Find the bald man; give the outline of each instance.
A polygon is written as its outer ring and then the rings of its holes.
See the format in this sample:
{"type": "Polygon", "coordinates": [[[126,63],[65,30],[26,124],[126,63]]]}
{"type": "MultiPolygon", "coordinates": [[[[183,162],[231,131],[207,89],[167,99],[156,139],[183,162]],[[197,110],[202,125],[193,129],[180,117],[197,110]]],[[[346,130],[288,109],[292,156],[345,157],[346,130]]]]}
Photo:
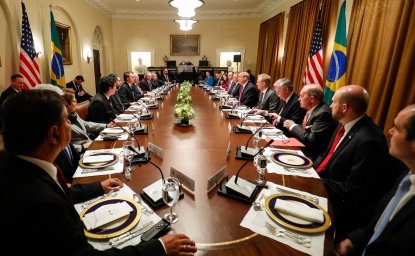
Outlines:
{"type": "MultiPolygon", "coordinates": [[[[415,228],[415,161],[415,104],[411,104],[400,111],[394,121],[394,126],[389,130],[390,138],[390,142],[389,153],[404,163],[410,171],[404,172],[403,177],[398,185],[405,184],[405,180],[409,178],[409,191],[398,196],[397,188],[393,189],[385,198],[379,206],[375,217],[370,224],[347,235],[347,238],[337,245],[335,251],[335,255],[412,255],[415,241],[415,235],[413,231],[415,228]],[[392,204],[392,196],[396,198],[396,204],[392,204]],[[389,208],[393,209],[389,217],[387,213],[389,208]]],[[[400,169],[394,169],[393,172],[400,172],[400,169]]]]}
{"type": "Polygon", "coordinates": [[[390,171],[392,159],[388,153],[388,148],[386,138],[382,131],[366,114],[369,100],[369,94],[364,88],[358,85],[347,85],[336,91],[332,99],[331,109],[333,118],[337,120],[340,124],[332,139],[326,152],[319,156],[314,163],[314,167],[318,172],[325,186],[333,208],[337,239],[354,229],[367,224],[373,216],[374,210],[379,201],[392,187],[397,177],[396,173],[390,171]],[[339,130],[344,130],[343,135],[337,134],[339,130]],[[339,141],[334,148],[336,139],[339,141]]]}

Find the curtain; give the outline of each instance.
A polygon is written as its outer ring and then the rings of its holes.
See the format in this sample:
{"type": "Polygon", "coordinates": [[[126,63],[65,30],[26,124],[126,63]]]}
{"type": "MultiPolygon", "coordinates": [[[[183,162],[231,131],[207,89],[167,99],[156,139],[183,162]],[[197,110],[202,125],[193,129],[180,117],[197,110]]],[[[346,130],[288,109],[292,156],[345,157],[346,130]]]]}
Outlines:
{"type": "Polygon", "coordinates": [[[331,47],[326,43],[332,40],[334,34],[336,22],[338,1],[324,0],[305,0],[290,8],[289,19],[286,36],[285,45],[285,50],[279,77],[280,78],[284,77],[289,79],[293,82],[295,91],[300,91],[305,68],[311,44],[314,28],[317,21],[320,3],[321,3],[322,17],[323,49],[324,66],[323,77],[326,76],[331,54],[332,42],[331,43],[331,47]]]}
{"type": "Polygon", "coordinates": [[[384,128],[385,133],[393,125],[393,121],[399,111],[415,99],[415,74],[414,70],[415,62],[415,0],[354,0],[348,35],[348,51],[347,84],[360,84],[368,90],[370,98],[368,113],[378,125],[384,128]]]}
{"type": "Polygon", "coordinates": [[[262,23],[261,22],[258,44],[257,66],[256,73],[257,74],[265,73],[270,75],[272,80],[276,81],[281,62],[282,52],[283,43],[282,42],[283,38],[284,18],[284,13],[280,13],[272,18],[262,23]]]}

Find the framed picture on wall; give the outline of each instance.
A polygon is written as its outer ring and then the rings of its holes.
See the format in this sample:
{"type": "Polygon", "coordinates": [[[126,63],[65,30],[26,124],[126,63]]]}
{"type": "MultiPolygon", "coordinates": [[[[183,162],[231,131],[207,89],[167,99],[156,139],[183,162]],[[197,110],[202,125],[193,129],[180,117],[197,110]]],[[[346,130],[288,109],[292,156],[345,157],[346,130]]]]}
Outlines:
{"type": "Polygon", "coordinates": [[[200,55],[200,35],[170,35],[170,55],[173,56],[196,56],[200,55]]]}
{"type": "Polygon", "coordinates": [[[55,22],[58,35],[61,46],[62,56],[64,65],[71,65],[72,63],[71,49],[70,32],[70,26],[57,22],[55,22]]]}

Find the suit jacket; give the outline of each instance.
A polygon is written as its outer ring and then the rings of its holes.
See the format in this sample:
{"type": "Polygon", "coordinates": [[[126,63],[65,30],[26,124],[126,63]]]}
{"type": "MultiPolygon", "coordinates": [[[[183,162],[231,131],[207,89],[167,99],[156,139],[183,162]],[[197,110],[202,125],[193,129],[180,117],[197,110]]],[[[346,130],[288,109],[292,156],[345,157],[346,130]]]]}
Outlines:
{"type": "MultiPolygon", "coordinates": [[[[278,104],[280,100],[278,96],[276,94],[275,90],[271,88],[268,88],[266,91],[265,95],[263,96],[262,103],[260,98],[255,108],[259,109],[266,110],[269,112],[275,112],[278,106],[278,104]]],[[[261,91],[259,94],[259,97],[261,97],[261,91]]]]}
{"type": "MultiPolygon", "coordinates": [[[[163,247],[157,239],[134,246],[129,246],[122,249],[110,249],[103,251],[94,249],[88,242],[84,232],[83,224],[71,201],[69,201],[66,195],[56,182],[40,167],[16,157],[11,156],[0,169],[0,184],[5,191],[15,191],[11,193],[1,193],[0,199],[7,207],[7,211],[1,211],[0,217],[5,220],[3,227],[8,233],[2,241],[3,244],[16,245],[16,238],[20,237],[25,230],[31,233],[29,239],[25,239],[24,246],[15,249],[22,255],[30,255],[35,254],[47,256],[58,255],[64,256],[83,255],[103,255],[107,256],[118,255],[165,255],[163,247]]],[[[98,191],[91,191],[85,187],[84,191],[88,196],[96,195],[98,191]]]]}
{"type": "Polygon", "coordinates": [[[14,94],[17,93],[10,85],[6,90],[1,93],[0,102],[0,109],[2,104],[5,100],[5,99],[14,94]]]}
{"type": "Polygon", "coordinates": [[[151,83],[151,81],[147,81],[146,79],[142,79],[139,84],[140,88],[145,92],[148,92],[152,90],[153,89],[155,88],[151,88],[154,86],[151,83]]]}
{"type": "Polygon", "coordinates": [[[83,87],[82,84],[75,84],[75,82],[73,81],[66,83],[66,88],[72,88],[75,92],[75,98],[77,99],[78,103],[82,102],[86,100],[90,100],[93,96],[86,92],[83,87]],[[82,96],[78,94],[81,92],[85,92],[84,93],[82,96]]]}
{"type": "Polygon", "coordinates": [[[130,103],[136,101],[135,96],[132,89],[133,85],[131,86],[126,82],[124,82],[120,87],[118,91],[118,94],[124,107],[125,108],[126,108],[130,107],[130,103]]]}
{"type": "Polygon", "coordinates": [[[143,97],[144,97],[144,93],[139,86],[140,85],[133,84],[131,87],[132,90],[134,94],[135,101],[137,101],[143,97]]]}
{"type": "Polygon", "coordinates": [[[159,77],[160,80],[164,82],[172,82],[173,79],[172,78],[169,73],[166,78],[164,74],[161,74],[159,77]]]}
{"type": "Polygon", "coordinates": [[[69,146],[71,157],[67,153],[66,149],[62,150],[55,160],[55,164],[57,164],[61,169],[64,174],[65,179],[68,183],[72,183],[73,179],[73,175],[75,174],[80,158],[80,157],[73,144],[71,143],[70,142],[69,146]]]}
{"type": "Polygon", "coordinates": [[[229,86],[228,93],[229,94],[233,97],[238,97],[240,88],[240,85],[237,83],[232,81],[229,86]]]}
{"type": "Polygon", "coordinates": [[[276,123],[276,127],[282,130],[287,136],[289,135],[289,131],[283,126],[283,122],[289,119],[290,120],[294,121],[296,123],[302,123],[304,117],[306,112],[305,109],[301,108],[300,105],[299,98],[297,94],[293,93],[289,99],[285,104],[284,108],[283,108],[281,114],[280,112],[283,105],[282,100],[280,100],[280,102],[275,113],[280,113],[281,117],[280,122],[276,123]]]}
{"type": "Polygon", "coordinates": [[[88,110],[87,119],[89,121],[106,124],[112,121],[116,116],[116,110],[111,106],[110,102],[107,98],[104,93],[100,92],[93,97],[90,105],[88,110]]]}
{"type": "Polygon", "coordinates": [[[241,85],[240,91],[241,90],[243,90],[242,93],[240,100],[240,103],[247,106],[252,108],[253,107],[257,104],[258,100],[258,91],[256,87],[252,82],[248,82],[243,89],[241,85]]]}
{"type": "Polygon", "coordinates": [[[82,153],[82,147],[81,145],[91,140],[89,134],[93,133],[97,133],[101,131],[106,128],[106,122],[104,125],[103,123],[91,122],[83,120],[76,112],[72,112],[69,117],[71,121],[71,142],[74,146],[77,152],[82,153]]]}
{"type": "Polygon", "coordinates": [[[124,112],[124,106],[119,96],[118,92],[117,91],[114,95],[110,96],[110,100],[113,106],[117,112],[117,114],[120,114],[124,112]]]}
{"type": "MultiPolygon", "coordinates": [[[[390,200],[397,190],[398,185],[402,178],[400,178],[396,184],[395,188],[388,193],[377,207],[375,216],[370,223],[363,228],[355,230],[346,236],[351,239],[355,248],[353,255],[361,255],[367,246],[364,256],[365,255],[369,256],[374,255],[413,255],[413,245],[415,242],[415,234],[413,231],[415,228],[415,203],[415,197],[412,197],[396,214],[392,220],[388,223],[383,231],[378,238],[369,245],[367,245],[374,231],[374,227],[379,219],[390,200]]],[[[406,175],[407,171],[403,174],[406,175]]]]}
{"type": "Polygon", "coordinates": [[[305,146],[302,150],[305,154],[314,160],[326,150],[334,131],[338,125],[337,121],[333,119],[330,107],[326,103],[322,102],[314,108],[313,112],[310,115],[306,124],[306,128],[302,127],[302,123],[295,125],[291,131],[291,134],[302,142],[305,146]]]}
{"type": "MultiPolygon", "coordinates": [[[[396,180],[397,174],[391,171],[392,159],[388,152],[388,147],[385,136],[381,130],[369,117],[365,115],[350,130],[338,146],[327,165],[320,173],[323,184],[324,183],[332,205],[336,224],[336,231],[338,235],[343,235],[359,227],[366,225],[373,216],[374,210],[379,201],[391,188],[396,180]]],[[[317,168],[324,158],[326,154],[326,152],[318,157],[314,163],[314,167],[317,168]]],[[[333,142],[331,141],[328,150],[333,142]]]]}

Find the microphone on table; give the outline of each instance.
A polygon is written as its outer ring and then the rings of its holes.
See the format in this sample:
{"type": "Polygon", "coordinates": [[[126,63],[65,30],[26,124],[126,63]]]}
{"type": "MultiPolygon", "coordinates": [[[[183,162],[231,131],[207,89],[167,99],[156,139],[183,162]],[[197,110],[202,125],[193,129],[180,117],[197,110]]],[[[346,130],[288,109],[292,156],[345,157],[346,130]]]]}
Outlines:
{"type": "MultiPolygon", "coordinates": [[[[266,145],[259,149],[257,153],[254,154],[253,157],[257,156],[258,154],[263,152],[263,150],[274,142],[274,141],[272,138],[266,145]]],[[[235,178],[235,183],[236,185],[239,177],[239,175],[242,169],[249,161],[248,159],[239,169],[235,178]]]]}
{"type": "Polygon", "coordinates": [[[132,115],[138,120],[139,124],[140,129],[142,126],[140,119],[137,115],[133,114],[132,115]]]}
{"type": "Polygon", "coordinates": [[[149,108],[145,105],[147,104],[142,103],[144,102],[138,101],[139,104],[143,106],[146,110],[146,113],[150,113],[149,108]]]}
{"type": "Polygon", "coordinates": [[[237,147],[236,153],[236,157],[245,158],[247,158],[251,160],[253,159],[255,152],[253,148],[248,148],[249,141],[257,134],[259,134],[260,139],[262,136],[262,130],[263,128],[267,123],[268,122],[264,123],[251,135],[247,141],[245,146],[241,146],[237,147]],[[238,150],[240,154],[239,156],[238,154],[238,150]]]}
{"type": "MultiPolygon", "coordinates": [[[[254,196],[258,188],[258,185],[252,182],[243,179],[239,179],[240,172],[242,171],[243,167],[245,167],[250,160],[247,160],[238,170],[236,176],[234,175],[229,179],[225,185],[226,189],[226,194],[230,197],[239,200],[242,198],[243,201],[247,201],[252,202],[254,196]],[[239,180],[239,185],[238,182],[238,178],[239,180]]],[[[254,157],[263,152],[263,150],[274,142],[272,138],[264,147],[260,148],[258,152],[254,155],[254,157]]]]}
{"type": "Polygon", "coordinates": [[[251,112],[253,110],[250,110],[250,111],[246,113],[244,117],[242,119],[239,125],[236,125],[236,127],[237,129],[251,132],[250,128],[249,130],[242,125],[251,112]]]}
{"type": "Polygon", "coordinates": [[[138,149],[139,149],[138,151],[134,149],[135,150],[132,150],[136,152],[138,157],[146,159],[145,157],[146,153],[146,150],[145,152],[144,147],[141,147],[138,140],[137,139],[134,135],[133,132],[129,131],[116,122],[114,122],[115,125],[119,127],[124,131],[131,137],[136,141],[138,149]],[[141,152],[141,148],[143,148],[144,152],[141,152]]]}

